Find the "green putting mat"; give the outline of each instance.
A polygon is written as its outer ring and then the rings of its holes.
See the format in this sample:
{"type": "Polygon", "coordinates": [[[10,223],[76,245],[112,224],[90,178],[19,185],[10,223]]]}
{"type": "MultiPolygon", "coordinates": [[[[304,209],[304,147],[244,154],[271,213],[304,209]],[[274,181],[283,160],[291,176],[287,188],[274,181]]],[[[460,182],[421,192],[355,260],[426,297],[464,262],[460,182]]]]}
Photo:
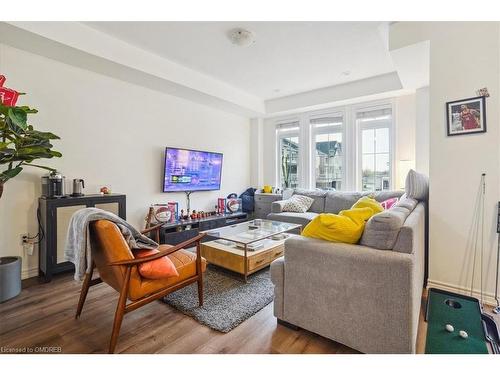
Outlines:
{"type": "Polygon", "coordinates": [[[481,317],[481,312],[479,303],[477,299],[431,288],[428,295],[427,316],[428,325],[427,332],[425,352],[431,354],[488,354],[481,317]],[[467,339],[460,337],[458,332],[461,330],[466,331],[468,335],[467,339]],[[445,328],[446,324],[451,324],[454,328],[454,332],[448,332],[445,328]]]}

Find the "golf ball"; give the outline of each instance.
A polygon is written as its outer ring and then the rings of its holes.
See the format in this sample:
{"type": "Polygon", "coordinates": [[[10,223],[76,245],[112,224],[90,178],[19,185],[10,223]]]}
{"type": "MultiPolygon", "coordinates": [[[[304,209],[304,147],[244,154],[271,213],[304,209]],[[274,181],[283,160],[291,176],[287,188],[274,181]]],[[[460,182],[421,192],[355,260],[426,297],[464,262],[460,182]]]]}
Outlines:
{"type": "Polygon", "coordinates": [[[459,336],[463,338],[464,339],[468,338],[468,335],[466,331],[461,330],[460,332],[459,330],[459,336]]]}
{"type": "Polygon", "coordinates": [[[445,331],[452,332],[454,331],[454,327],[450,324],[446,324],[445,329],[447,330],[445,331]]]}

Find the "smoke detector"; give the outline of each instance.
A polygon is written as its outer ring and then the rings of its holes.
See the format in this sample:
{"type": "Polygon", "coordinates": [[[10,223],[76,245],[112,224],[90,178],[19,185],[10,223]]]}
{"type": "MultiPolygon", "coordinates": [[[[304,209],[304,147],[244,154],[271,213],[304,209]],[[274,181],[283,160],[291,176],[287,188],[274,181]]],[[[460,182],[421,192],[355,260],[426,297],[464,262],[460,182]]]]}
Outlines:
{"type": "Polygon", "coordinates": [[[251,45],[256,42],[255,41],[255,34],[251,31],[240,28],[236,28],[229,31],[228,36],[231,42],[236,45],[243,47],[246,47],[251,45]]]}

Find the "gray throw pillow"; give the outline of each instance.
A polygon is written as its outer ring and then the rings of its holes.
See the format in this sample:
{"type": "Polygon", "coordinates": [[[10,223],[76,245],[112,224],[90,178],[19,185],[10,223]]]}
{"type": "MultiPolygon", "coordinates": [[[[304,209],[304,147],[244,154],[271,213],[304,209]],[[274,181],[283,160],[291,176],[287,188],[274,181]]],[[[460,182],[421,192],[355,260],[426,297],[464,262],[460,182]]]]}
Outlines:
{"type": "Polygon", "coordinates": [[[360,243],[362,245],[384,250],[389,250],[393,249],[399,234],[400,230],[411,211],[404,207],[394,207],[371,217],[366,224],[360,243]]]}
{"type": "Polygon", "coordinates": [[[410,198],[405,194],[397,201],[399,202],[395,203],[394,207],[402,207],[407,208],[410,212],[414,210],[418,203],[418,202],[416,199],[410,198]]]}
{"type": "Polygon", "coordinates": [[[408,198],[411,198],[419,200],[427,200],[429,185],[428,181],[428,177],[411,169],[408,173],[406,178],[405,185],[405,192],[408,198]]]}
{"type": "Polygon", "coordinates": [[[298,212],[302,213],[307,212],[313,203],[314,199],[306,196],[300,195],[294,195],[284,202],[282,209],[283,212],[298,212]]]}

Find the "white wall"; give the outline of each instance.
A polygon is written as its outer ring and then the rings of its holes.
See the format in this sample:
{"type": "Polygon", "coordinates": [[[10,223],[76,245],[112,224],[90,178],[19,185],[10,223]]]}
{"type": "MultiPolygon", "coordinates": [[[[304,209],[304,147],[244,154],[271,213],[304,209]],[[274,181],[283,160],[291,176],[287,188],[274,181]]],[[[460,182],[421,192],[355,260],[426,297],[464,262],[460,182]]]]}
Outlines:
{"type": "MultiPolygon", "coordinates": [[[[18,101],[36,108],[40,111],[29,120],[38,128],[58,134],[62,139],[54,143],[56,149],[64,153],[61,159],[47,161],[46,164],[61,170],[69,180],[73,178],[85,178],[87,194],[96,193],[101,185],[110,185],[114,192],[127,194],[127,220],[141,229],[149,204],[177,200],[183,207],[185,203],[184,193],[161,193],[164,146],[170,145],[225,153],[221,191],[193,193],[191,208],[207,210],[215,206],[217,197],[233,192],[240,193],[250,185],[250,131],[248,119],[74,67],[0,44],[0,72],[7,76],[7,86],[29,94],[18,101]]],[[[7,183],[0,204],[0,255],[23,255],[23,274],[33,276],[38,266],[38,255],[24,256],[20,241],[20,233],[37,233],[36,216],[37,200],[41,193],[40,177],[44,172],[26,167],[22,174],[7,183]]]]}
{"type": "Polygon", "coordinates": [[[404,183],[408,170],[415,167],[416,151],[416,101],[415,94],[397,97],[395,100],[395,142],[396,153],[395,158],[395,189],[399,189],[404,188],[404,183]]]}
{"type": "MultiPolygon", "coordinates": [[[[499,22],[403,22],[391,25],[390,48],[396,49],[425,40],[430,40],[430,80],[429,95],[430,131],[429,136],[430,157],[429,161],[430,191],[429,211],[430,219],[430,285],[465,292],[469,290],[472,278],[473,255],[472,226],[477,209],[476,198],[479,188],[481,173],[486,173],[485,221],[484,236],[483,283],[489,302],[493,302],[496,246],[496,209],[499,198],[500,175],[499,156],[500,151],[499,132],[500,33],[499,22]],[[476,90],[487,86],[491,95],[486,101],[487,133],[447,137],[445,102],[475,96],[476,90]],[[460,53],[468,46],[473,46],[473,59],[469,53],[460,53]]],[[[480,284],[478,259],[475,284],[475,289],[479,289],[480,284]]]]}
{"type": "MultiPolygon", "coordinates": [[[[383,101],[393,101],[395,110],[394,113],[395,122],[394,143],[395,153],[394,157],[395,165],[394,171],[395,189],[399,188],[398,184],[399,174],[399,160],[410,160],[414,166],[416,157],[416,133],[415,129],[416,121],[416,101],[415,94],[409,94],[387,99],[383,101]]],[[[270,118],[265,119],[262,128],[262,146],[264,163],[262,176],[264,184],[269,184],[274,186],[277,184],[276,161],[276,136],[275,125],[278,120],[290,119],[307,118],[307,114],[312,112],[307,112],[305,115],[301,113],[288,115],[284,117],[270,118]]],[[[346,129],[346,136],[351,138],[357,135],[346,129]]],[[[356,164],[354,160],[346,168],[352,169],[356,164]]],[[[356,186],[347,186],[346,189],[355,190],[356,186]]],[[[356,157],[355,152],[351,152],[352,157],[356,157]]],[[[353,174],[351,180],[356,179],[353,174]]],[[[301,151],[306,152],[301,146],[301,151]]]]}
{"type": "Polygon", "coordinates": [[[416,170],[429,176],[429,144],[430,140],[429,135],[430,130],[429,117],[429,87],[424,87],[416,90],[416,129],[415,127],[416,135],[416,170]]]}

